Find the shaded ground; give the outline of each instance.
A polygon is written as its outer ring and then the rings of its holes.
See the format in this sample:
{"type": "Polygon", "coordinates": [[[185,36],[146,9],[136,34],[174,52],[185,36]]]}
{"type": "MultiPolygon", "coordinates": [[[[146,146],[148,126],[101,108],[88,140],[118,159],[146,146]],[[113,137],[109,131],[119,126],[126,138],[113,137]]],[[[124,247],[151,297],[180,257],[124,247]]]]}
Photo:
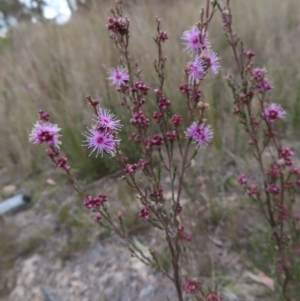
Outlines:
{"type": "MultiPolygon", "coordinates": [[[[67,301],[142,300],[149,301],[172,300],[177,300],[172,284],[159,273],[154,273],[134,258],[130,258],[130,254],[122,244],[118,237],[112,236],[97,227],[82,207],[81,202],[69,188],[61,190],[59,183],[63,185],[65,181],[60,174],[50,172],[17,185],[17,190],[26,188],[34,197],[34,203],[29,209],[4,219],[2,223],[2,236],[8,237],[6,243],[12,245],[10,250],[14,255],[8,258],[13,263],[6,268],[6,272],[1,271],[1,283],[2,293],[8,293],[0,301],[45,301],[67,301]]],[[[247,213],[247,220],[242,210],[237,214],[238,194],[226,191],[226,186],[232,176],[232,169],[227,168],[225,173],[218,176],[222,178],[222,188],[213,204],[210,199],[209,190],[206,186],[207,179],[195,174],[189,175],[195,179],[194,184],[186,188],[189,192],[184,195],[183,202],[194,201],[192,187],[201,186],[201,195],[196,194],[200,202],[186,208],[196,213],[197,219],[187,226],[194,239],[191,246],[194,256],[192,265],[199,273],[201,279],[205,282],[217,284],[227,301],[250,301],[267,300],[270,291],[254,271],[246,249],[241,248],[240,241],[247,247],[250,234],[249,224],[252,220],[251,214],[247,213]]],[[[127,207],[128,211],[133,208],[128,203],[128,196],[131,192],[126,190],[122,183],[113,178],[101,181],[90,186],[91,190],[98,189],[121,200],[115,205],[122,210],[127,207]]],[[[136,220],[136,213],[128,215],[125,220],[133,236],[152,245],[157,245],[156,233],[136,220]]],[[[4,181],[1,186],[5,188],[10,181],[4,181]]],[[[169,186],[167,177],[165,185],[169,186]]]]}

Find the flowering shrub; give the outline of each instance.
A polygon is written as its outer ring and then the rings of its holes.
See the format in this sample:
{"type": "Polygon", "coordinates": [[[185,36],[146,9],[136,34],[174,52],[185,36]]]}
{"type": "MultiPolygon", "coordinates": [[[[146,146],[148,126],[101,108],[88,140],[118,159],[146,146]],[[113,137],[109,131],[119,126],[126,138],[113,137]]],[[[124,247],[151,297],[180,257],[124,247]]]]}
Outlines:
{"type": "Polygon", "coordinates": [[[300,241],[298,226],[299,222],[299,214],[295,213],[296,192],[299,185],[300,169],[295,166],[292,160],[294,154],[289,147],[284,146],[280,140],[279,135],[278,121],[287,115],[284,109],[279,105],[272,102],[270,92],[273,88],[267,77],[267,71],[263,68],[255,67],[253,60],[255,53],[252,49],[245,50],[241,41],[232,28],[232,17],[229,2],[225,5],[217,4],[222,16],[224,32],[233,51],[238,72],[236,76],[228,75],[228,82],[234,97],[234,105],[233,112],[239,119],[249,138],[249,147],[257,163],[257,171],[260,175],[260,179],[255,183],[249,183],[245,175],[241,175],[238,179],[239,183],[250,197],[259,207],[264,219],[268,222],[270,229],[268,240],[269,244],[268,254],[272,254],[273,272],[278,284],[278,292],[284,300],[294,300],[298,299],[300,281],[299,266],[300,261],[297,252],[300,241]],[[268,153],[270,158],[266,160],[268,153]]]}
{"type": "Polygon", "coordinates": [[[156,18],[157,32],[153,39],[157,47],[157,57],[154,61],[154,66],[157,76],[157,85],[151,88],[143,80],[139,64],[132,61],[128,52],[130,27],[130,20],[122,15],[122,1],[118,0],[106,27],[112,40],[115,44],[120,56],[120,65],[108,70],[108,80],[120,95],[122,107],[130,113],[133,131],[128,139],[136,146],[140,153],[140,160],[134,163],[129,163],[120,146],[119,132],[122,128],[121,122],[109,111],[101,106],[98,101],[88,95],[87,99],[94,112],[91,126],[83,134],[84,138],[83,145],[91,150],[89,155],[113,157],[124,170],[124,181],[135,190],[141,207],[136,214],[164,233],[170,256],[172,267],[171,273],[159,263],[154,249],[146,254],[134,244],[123,225],[121,212],[117,221],[110,215],[109,197],[103,194],[95,196],[88,195],[81,189],[65,157],[61,156],[58,125],[51,124],[49,114],[39,110],[39,121],[35,124],[30,136],[30,141],[36,144],[46,143],[50,148],[45,151],[58,168],[64,169],[72,181],[74,189],[82,196],[84,207],[94,213],[95,221],[113,231],[122,238],[132,255],[148,265],[160,271],[174,283],[179,301],[183,300],[183,294],[192,294],[196,300],[208,300],[222,301],[223,297],[203,286],[200,280],[190,277],[183,277],[183,253],[188,247],[188,243],[192,238],[185,230],[181,216],[184,209],[181,200],[184,177],[191,162],[201,149],[206,148],[213,138],[213,130],[205,118],[210,105],[201,100],[201,88],[207,77],[216,75],[219,70],[219,57],[213,52],[208,36],[208,28],[217,7],[222,14],[225,33],[232,47],[240,75],[240,82],[229,76],[229,84],[233,91],[235,101],[234,114],[238,116],[250,137],[249,145],[252,149],[262,176],[262,182],[249,184],[246,175],[241,175],[238,180],[250,197],[261,206],[261,210],[271,227],[273,240],[276,247],[276,258],[280,274],[278,280],[282,287],[282,294],[289,300],[289,284],[292,280],[292,249],[299,253],[296,243],[295,231],[290,231],[300,216],[293,214],[294,187],[300,183],[299,170],[294,168],[291,158],[293,154],[289,148],[282,147],[275,131],[276,121],[285,117],[286,113],[281,106],[271,103],[268,92],[272,87],[267,78],[265,69],[253,67],[254,51],[237,50],[239,42],[231,27],[231,15],[228,1],[227,6],[223,6],[216,1],[206,2],[206,7],[202,10],[199,22],[183,33],[182,38],[185,49],[191,56],[184,69],[184,77],[179,89],[187,107],[185,116],[173,111],[172,102],[164,92],[165,74],[164,69],[167,59],[164,55],[163,46],[168,41],[168,33],[161,30],[161,20],[156,18]],[[171,180],[170,189],[172,194],[171,201],[165,197],[161,177],[162,172],[166,172],[171,180]],[[142,107],[150,98],[155,99],[156,109],[150,117],[142,107]],[[272,162],[267,168],[262,156],[265,151],[270,151],[272,155],[272,162]],[[150,124],[156,125],[157,132],[150,131],[150,124]],[[272,144],[275,148],[275,154],[267,147],[272,144]],[[260,106],[252,108],[256,99],[260,106]],[[174,158],[178,152],[180,160],[174,158]],[[159,167],[155,163],[159,158],[159,167]]]}

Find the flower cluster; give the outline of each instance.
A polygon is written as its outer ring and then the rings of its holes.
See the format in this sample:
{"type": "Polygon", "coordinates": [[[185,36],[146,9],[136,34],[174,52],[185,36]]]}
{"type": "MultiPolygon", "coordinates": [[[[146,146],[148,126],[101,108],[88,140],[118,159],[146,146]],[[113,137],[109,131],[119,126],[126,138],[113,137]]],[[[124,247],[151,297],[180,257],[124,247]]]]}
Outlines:
{"type": "MultiPolygon", "coordinates": [[[[219,57],[212,51],[210,43],[208,39],[208,35],[205,28],[202,28],[199,24],[184,32],[182,37],[183,43],[186,47],[185,49],[193,55],[193,60],[188,63],[185,70],[187,77],[187,83],[179,85],[179,89],[183,94],[187,94],[190,100],[203,104],[199,99],[201,98],[202,94],[199,88],[200,83],[203,81],[209,69],[214,76],[219,72],[219,57]]],[[[213,137],[213,131],[211,126],[207,125],[201,120],[205,111],[208,107],[205,108],[199,107],[201,114],[200,121],[196,121],[189,125],[185,133],[186,138],[191,140],[196,144],[197,148],[205,148],[209,142],[210,143],[213,137]]],[[[172,125],[175,127],[182,123],[182,118],[174,115],[171,120],[172,125]]]]}
{"type": "Polygon", "coordinates": [[[135,86],[131,88],[131,92],[139,92],[144,96],[146,96],[148,93],[149,89],[150,89],[148,85],[147,85],[142,81],[138,81],[133,85],[135,86]]]}
{"type": "MultiPolygon", "coordinates": [[[[276,259],[273,270],[281,273],[277,280],[287,300],[293,300],[297,294],[288,293],[300,282],[292,269],[299,264],[300,246],[298,234],[295,229],[299,227],[300,213],[293,210],[300,187],[300,169],[294,166],[292,149],[283,146],[279,138],[277,122],[286,117],[286,112],[280,104],[272,103],[270,93],[273,87],[268,79],[266,69],[254,66],[253,59],[255,55],[254,50],[244,50],[241,41],[232,29],[232,18],[229,3],[219,5],[218,1],[210,1],[214,11],[209,14],[210,0],[204,10],[199,23],[183,33],[182,38],[185,49],[192,57],[186,65],[184,82],[179,85],[180,97],[185,99],[186,109],[177,114],[171,100],[164,87],[166,58],[162,47],[169,38],[168,33],[160,29],[160,19],[156,18],[157,32],[153,39],[157,46],[158,54],[153,64],[157,76],[155,90],[142,80],[142,73],[137,62],[133,62],[128,51],[129,39],[129,19],[122,16],[121,0],[116,0],[116,10],[112,10],[113,16],[108,19],[107,30],[114,41],[120,54],[120,65],[108,70],[108,79],[121,97],[121,105],[128,110],[130,123],[135,132],[130,135],[129,139],[139,151],[140,157],[134,164],[119,149],[118,133],[121,129],[121,123],[110,111],[99,106],[99,100],[87,98],[95,113],[92,124],[85,132],[83,145],[90,149],[90,154],[115,156],[125,173],[122,178],[135,192],[140,203],[135,214],[163,232],[171,255],[170,262],[173,266],[173,275],[168,277],[175,283],[179,300],[183,300],[182,292],[192,294],[204,301],[223,301],[223,297],[210,290],[203,289],[200,280],[188,278],[183,288],[182,276],[184,260],[181,246],[192,239],[181,223],[185,221],[182,215],[182,194],[186,172],[199,148],[205,148],[213,139],[213,129],[207,123],[205,115],[210,105],[202,101],[201,85],[209,72],[213,76],[218,75],[220,59],[212,49],[208,37],[207,28],[216,8],[220,9],[226,36],[234,53],[237,79],[232,75],[227,77],[233,92],[234,104],[233,112],[237,117],[249,136],[248,144],[258,163],[257,183],[253,183],[243,174],[238,178],[238,182],[249,197],[259,205],[270,227],[269,236],[276,259]],[[160,179],[166,174],[170,180],[171,197],[167,197],[168,192],[160,179]],[[148,101],[151,105],[156,105],[154,112],[149,113],[144,106],[148,101]],[[190,152],[191,144],[196,145],[196,151],[190,152]],[[155,102],[147,100],[154,96],[155,102]]],[[[60,154],[60,128],[55,124],[51,123],[49,114],[39,110],[39,120],[34,125],[28,139],[34,144],[47,144],[46,153],[56,167],[64,170],[69,177],[75,190],[82,195],[84,208],[96,214],[95,221],[106,226],[120,236],[125,242],[133,256],[167,274],[168,273],[155,257],[155,252],[149,251],[150,255],[144,256],[143,251],[134,244],[123,227],[121,210],[116,214],[111,214],[106,204],[107,196],[101,193],[94,197],[83,192],[69,166],[67,158],[60,154]]]]}
{"type": "Polygon", "coordinates": [[[266,76],[266,69],[262,68],[254,68],[251,73],[253,80],[255,84],[255,88],[257,91],[262,92],[267,91],[273,89],[273,87],[269,82],[266,76]]]}
{"type": "MultiPolygon", "coordinates": [[[[133,62],[128,51],[129,35],[129,19],[122,16],[122,1],[118,0],[106,27],[115,43],[120,54],[120,65],[108,70],[107,78],[114,87],[121,97],[121,104],[130,115],[130,126],[135,131],[130,135],[129,140],[135,143],[134,148],[138,149],[140,157],[134,164],[123,154],[119,144],[118,133],[121,129],[121,122],[108,110],[99,105],[99,100],[86,97],[89,103],[94,111],[95,115],[92,119],[92,123],[83,134],[84,138],[83,145],[89,149],[89,155],[102,156],[106,154],[114,158],[121,166],[125,174],[122,178],[128,185],[134,189],[140,202],[140,209],[136,214],[159,229],[164,231],[164,236],[167,240],[174,271],[174,281],[177,289],[179,300],[182,300],[181,257],[181,244],[191,241],[191,236],[187,234],[181,219],[183,206],[181,202],[185,174],[199,148],[204,148],[211,142],[213,135],[212,127],[206,123],[205,115],[209,105],[199,100],[202,96],[200,86],[209,71],[214,77],[219,71],[219,58],[212,50],[208,39],[207,26],[203,22],[184,32],[182,37],[186,50],[193,55],[185,70],[184,83],[178,87],[181,92],[180,97],[186,98],[186,110],[177,115],[173,104],[164,87],[166,58],[163,51],[163,45],[169,38],[168,33],[160,29],[160,19],[156,18],[157,28],[157,34],[153,38],[159,52],[153,64],[157,77],[156,87],[152,90],[148,84],[143,81],[141,71],[137,62],[133,62]],[[171,190],[173,198],[168,198],[161,179],[162,171],[166,172],[172,180],[171,190]],[[155,102],[151,101],[151,105],[156,105],[156,109],[149,114],[144,105],[149,102],[149,98],[154,96],[155,102]],[[192,142],[196,145],[196,151],[191,152],[192,142]],[[182,162],[176,158],[180,155],[182,162]],[[185,123],[185,130],[181,127],[185,123]]],[[[64,169],[72,182],[74,188],[84,199],[83,204],[86,209],[96,214],[94,220],[100,224],[107,226],[125,240],[126,244],[133,256],[152,266],[157,266],[162,272],[167,273],[163,267],[159,265],[154,256],[145,256],[127,235],[122,219],[123,212],[119,211],[114,217],[106,206],[107,196],[101,193],[95,197],[87,194],[83,191],[67,163],[67,158],[60,156],[59,129],[57,125],[50,123],[49,114],[39,111],[40,120],[35,124],[30,136],[30,141],[36,144],[46,143],[50,148],[45,152],[54,162],[56,167],[64,169]]],[[[183,290],[188,294],[192,293],[202,285],[200,281],[192,279],[187,282],[183,290]]],[[[263,118],[281,118],[269,110],[263,118]]]]}
{"type": "Polygon", "coordinates": [[[286,147],[285,148],[281,148],[279,151],[278,157],[283,160],[285,165],[290,166],[294,163],[292,161],[291,158],[294,154],[294,153],[290,148],[286,147]]]}
{"type": "Polygon", "coordinates": [[[177,137],[176,138],[176,133],[173,129],[172,131],[168,131],[166,134],[166,136],[168,140],[173,142],[174,141],[175,141],[177,137]]]}
{"type": "Polygon", "coordinates": [[[180,90],[182,94],[188,94],[186,93],[190,92],[191,88],[189,85],[185,84],[180,84],[179,86],[179,90],[180,90]]]}
{"type": "Polygon", "coordinates": [[[184,288],[184,290],[186,294],[190,294],[194,292],[196,290],[197,286],[198,285],[202,283],[198,281],[200,280],[194,279],[186,281],[184,288]]]}
{"type": "Polygon", "coordinates": [[[163,96],[159,98],[158,105],[162,110],[165,110],[170,106],[171,102],[171,101],[167,99],[163,96]]]}
{"type": "Polygon", "coordinates": [[[161,31],[158,33],[158,37],[159,41],[163,42],[163,43],[168,39],[168,35],[167,32],[163,31],[161,31]]]}
{"type": "Polygon", "coordinates": [[[158,189],[150,190],[148,194],[152,200],[156,202],[160,202],[163,201],[163,190],[160,186],[158,189]]]}
{"type": "Polygon", "coordinates": [[[96,123],[84,133],[83,134],[86,138],[83,145],[88,147],[92,149],[90,155],[94,152],[96,153],[96,158],[100,153],[102,157],[105,152],[110,156],[114,156],[119,143],[119,141],[116,137],[117,131],[121,129],[120,121],[116,119],[114,115],[105,109],[99,108],[96,111],[96,120],[95,118],[96,123]]]}
{"type": "MultiPolygon", "coordinates": [[[[299,169],[292,166],[293,162],[292,163],[291,157],[295,154],[289,147],[283,147],[278,150],[278,160],[271,166],[266,170],[266,175],[268,175],[268,182],[265,188],[265,191],[275,196],[279,195],[281,191],[280,187],[276,183],[283,177],[284,179],[285,171],[285,167],[290,167],[289,174],[289,180],[291,180],[291,175],[298,176],[299,174],[299,169]]],[[[244,186],[248,195],[252,197],[256,197],[258,190],[258,185],[254,184],[246,186],[247,182],[247,179],[245,175],[241,175],[238,179],[238,183],[242,186],[244,186]]],[[[283,189],[289,189],[293,187],[293,182],[287,180],[283,184],[283,189]]],[[[298,179],[296,179],[294,184],[298,185],[298,179]]]]}
{"type": "Polygon", "coordinates": [[[142,208],[141,208],[139,212],[139,216],[146,220],[148,220],[150,216],[150,211],[149,207],[144,207],[142,208]]]}
{"type": "Polygon", "coordinates": [[[258,185],[256,184],[252,184],[248,186],[246,190],[248,195],[251,197],[256,197],[258,193],[258,185]]]}
{"type": "Polygon", "coordinates": [[[99,195],[95,197],[89,196],[85,199],[83,203],[87,210],[94,209],[99,209],[106,201],[107,203],[107,196],[103,194],[99,194],[99,195]]]}
{"type": "Polygon", "coordinates": [[[163,114],[159,112],[157,112],[155,111],[152,115],[155,121],[158,123],[160,122],[163,116],[163,114]]]}
{"type": "Polygon", "coordinates": [[[267,173],[270,177],[271,178],[275,180],[280,178],[280,177],[283,173],[283,171],[281,167],[282,166],[276,165],[273,166],[267,170],[267,173]]]}
{"type": "Polygon", "coordinates": [[[178,127],[183,121],[183,119],[181,115],[176,114],[172,116],[170,121],[171,123],[174,127],[178,127]]]}
{"type": "Polygon", "coordinates": [[[147,128],[149,126],[149,122],[150,122],[149,118],[145,115],[144,111],[140,108],[137,112],[132,112],[132,117],[130,121],[133,125],[138,126],[136,127],[147,128]]]}
{"type": "Polygon", "coordinates": [[[193,61],[189,62],[186,68],[186,72],[188,77],[188,82],[191,84],[196,83],[204,79],[204,77],[210,68],[212,75],[216,75],[219,70],[219,63],[220,59],[212,50],[208,39],[208,35],[204,28],[201,29],[197,26],[193,26],[192,28],[184,32],[182,38],[184,42],[183,43],[186,47],[185,49],[190,52],[194,55],[193,61]]]}
{"type": "Polygon", "coordinates": [[[125,170],[124,168],[126,174],[133,175],[138,168],[141,168],[142,170],[146,170],[145,169],[150,163],[150,161],[146,159],[142,159],[138,162],[133,164],[127,164],[125,168],[125,170]]]}
{"type": "Polygon", "coordinates": [[[247,184],[247,179],[245,175],[244,174],[242,175],[238,178],[238,181],[240,185],[244,185],[247,184]]]}
{"type": "Polygon", "coordinates": [[[111,33],[115,35],[119,35],[124,36],[122,35],[128,34],[129,30],[129,22],[127,19],[123,18],[119,18],[109,17],[108,19],[108,23],[106,26],[106,27],[111,33]]]}
{"type": "Polygon", "coordinates": [[[274,183],[270,183],[272,184],[268,184],[266,188],[266,191],[273,194],[274,195],[279,195],[280,191],[280,188],[274,183]]]}
{"type": "Polygon", "coordinates": [[[272,248],[275,252],[272,257],[273,270],[283,274],[276,278],[277,284],[282,292],[284,300],[292,300],[296,294],[294,288],[299,282],[299,278],[292,268],[300,263],[291,252],[299,242],[299,236],[292,224],[297,223],[293,212],[297,198],[296,193],[299,189],[299,168],[295,167],[292,160],[293,152],[290,148],[282,146],[279,136],[279,128],[275,123],[286,117],[286,112],[279,104],[273,103],[270,91],[273,87],[267,77],[267,69],[255,66],[253,60],[255,54],[253,50],[244,50],[243,45],[231,27],[232,17],[229,8],[219,6],[222,16],[226,36],[233,50],[238,72],[238,79],[231,75],[227,78],[234,97],[234,113],[239,119],[250,139],[248,144],[257,163],[257,171],[260,173],[256,184],[248,184],[246,176],[240,176],[238,182],[245,190],[248,195],[255,201],[267,222],[272,233],[272,248]],[[241,56],[235,56],[241,50],[241,56]],[[266,154],[271,158],[266,160],[266,154]]]}

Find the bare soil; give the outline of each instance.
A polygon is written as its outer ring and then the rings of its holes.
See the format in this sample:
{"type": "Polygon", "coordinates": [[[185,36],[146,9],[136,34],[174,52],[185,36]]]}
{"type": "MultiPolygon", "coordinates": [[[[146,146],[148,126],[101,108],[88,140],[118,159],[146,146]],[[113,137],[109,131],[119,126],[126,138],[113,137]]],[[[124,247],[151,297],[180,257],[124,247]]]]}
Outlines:
{"type": "MultiPolygon", "coordinates": [[[[25,181],[16,184],[15,194],[24,190],[33,195],[33,204],[26,210],[14,215],[4,217],[1,226],[2,233],[8,240],[1,242],[0,251],[4,249],[4,243],[12,245],[11,252],[15,255],[9,258],[12,262],[11,267],[0,271],[2,293],[2,301],[91,301],[118,300],[122,301],[139,300],[147,301],[176,300],[176,293],[172,284],[158,272],[154,272],[136,259],[132,257],[119,238],[99,229],[90,216],[84,210],[81,202],[71,189],[63,188],[67,182],[54,171],[37,177],[33,176],[25,181]]],[[[221,208],[236,208],[239,195],[232,192],[220,192],[216,201],[219,205],[213,208],[209,200],[209,194],[205,187],[207,181],[197,175],[195,185],[201,186],[202,202],[189,208],[199,216],[199,221],[186,225],[194,238],[191,247],[194,252],[191,265],[198,273],[200,278],[205,282],[217,284],[227,301],[248,301],[269,300],[270,290],[255,273],[246,249],[236,247],[235,240],[246,239],[250,233],[247,221],[251,222],[250,214],[246,219],[245,211],[234,212],[237,218],[232,219],[232,212],[221,208]],[[228,215],[230,221],[238,233],[228,231],[228,215]],[[205,235],[200,233],[202,227],[205,231],[205,235]]],[[[128,217],[127,224],[133,225],[129,232],[140,241],[154,246],[158,243],[155,232],[148,227],[137,223],[135,213],[128,217]]],[[[130,194],[114,176],[89,186],[91,190],[102,191],[117,198],[130,194]]],[[[115,206],[125,212],[129,205],[125,199],[115,206]]],[[[193,196],[191,192],[185,193],[183,202],[189,202],[193,196]]],[[[2,189],[13,182],[7,178],[1,183],[2,189]]],[[[165,185],[169,187],[167,177],[165,185]]],[[[186,296],[186,300],[191,300],[186,296]]]]}

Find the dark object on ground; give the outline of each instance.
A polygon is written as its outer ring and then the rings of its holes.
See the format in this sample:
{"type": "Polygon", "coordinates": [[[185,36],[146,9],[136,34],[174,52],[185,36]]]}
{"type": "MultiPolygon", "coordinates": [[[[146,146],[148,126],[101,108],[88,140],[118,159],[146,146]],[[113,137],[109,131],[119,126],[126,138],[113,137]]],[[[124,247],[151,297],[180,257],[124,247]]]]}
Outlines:
{"type": "Polygon", "coordinates": [[[30,197],[22,194],[18,194],[20,195],[17,195],[8,199],[7,199],[0,203],[0,215],[3,215],[9,213],[15,214],[16,213],[27,208],[30,201],[31,201],[30,197]]]}

